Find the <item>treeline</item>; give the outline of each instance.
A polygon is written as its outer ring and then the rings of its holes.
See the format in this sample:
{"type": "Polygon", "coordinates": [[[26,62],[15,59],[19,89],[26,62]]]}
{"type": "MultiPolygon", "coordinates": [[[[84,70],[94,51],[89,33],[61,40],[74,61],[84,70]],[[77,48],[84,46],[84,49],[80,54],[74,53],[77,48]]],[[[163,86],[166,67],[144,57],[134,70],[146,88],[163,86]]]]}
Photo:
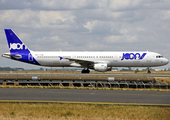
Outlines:
{"type": "Polygon", "coordinates": [[[0,67],[0,71],[23,71],[25,69],[23,68],[16,68],[4,67],[0,67]]]}

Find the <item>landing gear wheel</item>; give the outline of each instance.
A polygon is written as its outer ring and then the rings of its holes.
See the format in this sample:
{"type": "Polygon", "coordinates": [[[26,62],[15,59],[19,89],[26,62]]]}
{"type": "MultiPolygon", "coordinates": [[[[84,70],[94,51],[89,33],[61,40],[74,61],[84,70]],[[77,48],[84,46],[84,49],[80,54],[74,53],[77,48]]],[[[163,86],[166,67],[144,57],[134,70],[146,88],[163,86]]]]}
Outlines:
{"type": "Polygon", "coordinates": [[[90,71],[89,69],[83,69],[81,72],[82,74],[87,73],[87,74],[91,72],[90,71]]]}
{"type": "Polygon", "coordinates": [[[84,68],[81,72],[81,73],[85,73],[85,72],[84,68]]]}

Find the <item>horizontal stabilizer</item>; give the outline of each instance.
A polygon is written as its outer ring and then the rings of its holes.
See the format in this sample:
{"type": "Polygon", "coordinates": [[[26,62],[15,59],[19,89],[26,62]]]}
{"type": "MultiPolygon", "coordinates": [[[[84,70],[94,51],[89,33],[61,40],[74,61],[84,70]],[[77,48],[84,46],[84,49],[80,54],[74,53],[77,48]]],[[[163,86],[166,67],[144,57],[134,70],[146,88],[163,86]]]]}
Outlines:
{"type": "Polygon", "coordinates": [[[2,58],[3,57],[11,59],[11,57],[18,59],[22,58],[22,56],[18,54],[16,55],[12,55],[9,53],[4,53],[6,54],[2,54],[2,58]]]}

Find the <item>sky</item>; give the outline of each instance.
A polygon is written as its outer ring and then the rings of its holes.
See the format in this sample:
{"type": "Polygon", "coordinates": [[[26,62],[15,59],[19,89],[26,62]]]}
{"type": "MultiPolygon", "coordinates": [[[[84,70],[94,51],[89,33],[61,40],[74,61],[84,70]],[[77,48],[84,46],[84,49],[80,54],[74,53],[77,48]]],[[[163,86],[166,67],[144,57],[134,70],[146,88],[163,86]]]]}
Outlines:
{"type": "MultiPolygon", "coordinates": [[[[102,51],[150,51],[159,53],[165,57],[170,60],[170,0],[0,0],[0,54],[4,53],[9,52],[9,48],[8,48],[5,34],[3,29],[12,29],[27,46],[29,49],[36,51],[102,51]]],[[[41,68],[34,65],[23,63],[0,57],[0,67],[21,67],[30,69],[41,68]]],[[[163,67],[164,68],[170,68],[170,63],[163,67]]]]}

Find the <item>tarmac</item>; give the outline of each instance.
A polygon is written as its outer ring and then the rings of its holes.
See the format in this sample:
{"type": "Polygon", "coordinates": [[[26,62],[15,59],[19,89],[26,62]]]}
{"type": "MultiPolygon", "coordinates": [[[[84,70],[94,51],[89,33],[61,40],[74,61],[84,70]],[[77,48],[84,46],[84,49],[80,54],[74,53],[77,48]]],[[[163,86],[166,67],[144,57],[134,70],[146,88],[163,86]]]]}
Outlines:
{"type": "Polygon", "coordinates": [[[170,91],[136,91],[130,90],[126,91],[122,90],[90,90],[70,89],[43,89],[31,88],[33,89],[27,88],[0,88],[0,100],[11,100],[38,101],[54,101],[77,102],[82,102],[109,103],[116,103],[121,104],[119,103],[125,104],[132,103],[154,105],[166,105],[170,106],[170,91]]]}
{"type": "MultiPolygon", "coordinates": [[[[129,104],[133,103],[137,104],[158,105],[166,105],[170,106],[170,91],[142,91],[134,90],[136,91],[130,90],[126,90],[128,91],[122,90],[90,90],[70,89],[50,89],[20,88],[0,88],[0,103],[2,100],[9,101],[17,100],[26,101],[44,101],[67,102],[74,102],[79,103],[77,102],[82,102],[89,103],[87,102],[104,103],[108,103],[125,104],[129,104]]],[[[111,76],[118,77],[152,77],[156,78],[157,77],[170,78],[170,74],[70,74],[66,73],[50,74],[25,74],[11,73],[13,74],[8,73],[2,74],[0,74],[1,75],[5,75],[9,76],[13,75],[22,76],[24,75],[29,76],[64,76],[69,77],[67,76],[76,77],[113,77],[111,76]]]]}

